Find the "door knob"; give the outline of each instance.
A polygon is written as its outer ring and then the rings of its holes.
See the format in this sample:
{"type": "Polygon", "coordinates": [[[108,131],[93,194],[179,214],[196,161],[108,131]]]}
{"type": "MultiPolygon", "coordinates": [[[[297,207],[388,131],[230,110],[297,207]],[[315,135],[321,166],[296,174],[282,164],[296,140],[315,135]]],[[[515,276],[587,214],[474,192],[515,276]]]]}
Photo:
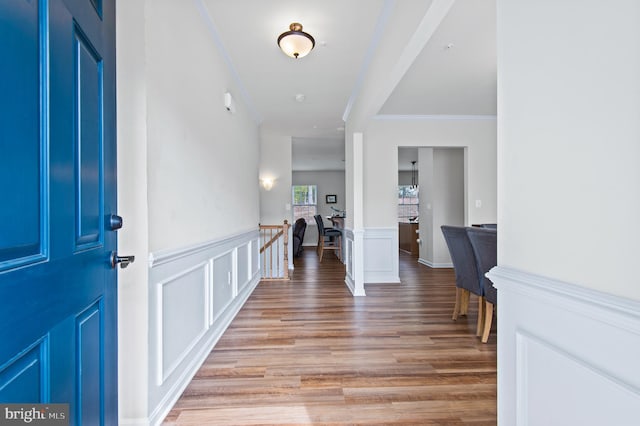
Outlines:
{"type": "Polygon", "coordinates": [[[116,268],[119,263],[121,269],[123,269],[129,266],[129,264],[134,262],[136,257],[132,255],[128,256],[119,256],[118,257],[117,252],[112,252],[110,262],[112,268],[116,268]]]}

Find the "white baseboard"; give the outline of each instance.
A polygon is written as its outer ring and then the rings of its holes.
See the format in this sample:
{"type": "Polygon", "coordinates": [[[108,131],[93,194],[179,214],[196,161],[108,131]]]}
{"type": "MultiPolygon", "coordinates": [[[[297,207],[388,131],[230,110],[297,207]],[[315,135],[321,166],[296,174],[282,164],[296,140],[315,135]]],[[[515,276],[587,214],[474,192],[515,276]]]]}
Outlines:
{"type": "Polygon", "coordinates": [[[424,259],[419,257],[418,262],[419,263],[426,266],[427,266],[431,268],[453,268],[453,264],[451,263],[435,263],[429,260],[424,259]]]}
{"type": "Polygon", "coordinates": [[[498,290],[498,425],[561,426],[567,425],[598,426],[605,424],[624,426],[638,425],[638,408],[640,404],[640,369],[637,364],[640,357],[640,302],[618,297],[576,285],[498,266],[490,271],[489,276],[498,290]]]}

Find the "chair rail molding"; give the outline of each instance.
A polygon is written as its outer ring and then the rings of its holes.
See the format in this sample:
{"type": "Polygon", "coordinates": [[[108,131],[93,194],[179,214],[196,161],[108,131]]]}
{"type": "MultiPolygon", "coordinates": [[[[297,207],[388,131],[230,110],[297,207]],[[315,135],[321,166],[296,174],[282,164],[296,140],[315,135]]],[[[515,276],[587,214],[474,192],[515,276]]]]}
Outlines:
{"type": "Polygon", "coordinates": [[[498,424],[523,425],[559,425],[576,424],[591,426],[606,424],[629,425],[637,424],[637,408],[640,404],[640,370],[636,367],[640,354],[640,302],[619,297],[577,285],[497,265],[487,274],[498,290],[498,424]]]}

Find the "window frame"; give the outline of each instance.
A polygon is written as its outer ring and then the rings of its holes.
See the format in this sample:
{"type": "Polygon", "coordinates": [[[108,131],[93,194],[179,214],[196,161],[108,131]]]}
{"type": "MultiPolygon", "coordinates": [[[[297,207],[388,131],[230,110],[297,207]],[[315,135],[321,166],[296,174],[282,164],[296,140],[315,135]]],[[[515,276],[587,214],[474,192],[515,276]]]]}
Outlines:
{"type": "Polygon", "coordinates": [[[398,185],[398,192],[397,215],[397,219],[399,223],[410,223],[410,218],[419,216],[419,187],[416,186],[415,189],[410,189],[412,185],[398,185]],[[411,206],[412,210],[415,205],[415,215],[401,215],[401,210],[406,206],[411,206]],[[415,192],[415,196],[409,197],[406,196],[407,191],[415,192]],[[414,200],[417,202],[411,203],[403,202],[406,200],[414,200]]]}
{"type": "Polygon", "coordinates": [[[292,209],[292,214],[294,222],[300,217],[304,218],[307,223],[307,225],[311,224],[316,225],[314,217],[318,211],[318,190],[317,185],[313,184],[304,184],[302,185],[292,185],[291,189],[292,209]],[[314,200],[307,200],[310,201],[315,201],[315,203],[308,202],[298,203],[295,195],[296,187],[306,187],[312,190],[307,191],[313,195],[314,200]],[[296,215],[296,210],[302,210],[302,208],[310,209],[306,214],[302,215],[296,215]]]}

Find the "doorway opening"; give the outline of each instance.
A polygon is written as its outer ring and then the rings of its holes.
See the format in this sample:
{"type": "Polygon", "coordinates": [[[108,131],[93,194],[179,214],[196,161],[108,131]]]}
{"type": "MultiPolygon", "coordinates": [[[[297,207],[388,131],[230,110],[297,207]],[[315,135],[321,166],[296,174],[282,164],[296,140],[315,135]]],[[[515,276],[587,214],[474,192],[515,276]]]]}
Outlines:
{"type": "Polygon", "coordinates": [[[450,255],[440,229],[441,225],[453,225],[462,226],[466,223],[467,159],[466,147],[398,147],[398,208],[399,250],[414,256],[418,262],[431,267],[452,267],[450,255]]]}

